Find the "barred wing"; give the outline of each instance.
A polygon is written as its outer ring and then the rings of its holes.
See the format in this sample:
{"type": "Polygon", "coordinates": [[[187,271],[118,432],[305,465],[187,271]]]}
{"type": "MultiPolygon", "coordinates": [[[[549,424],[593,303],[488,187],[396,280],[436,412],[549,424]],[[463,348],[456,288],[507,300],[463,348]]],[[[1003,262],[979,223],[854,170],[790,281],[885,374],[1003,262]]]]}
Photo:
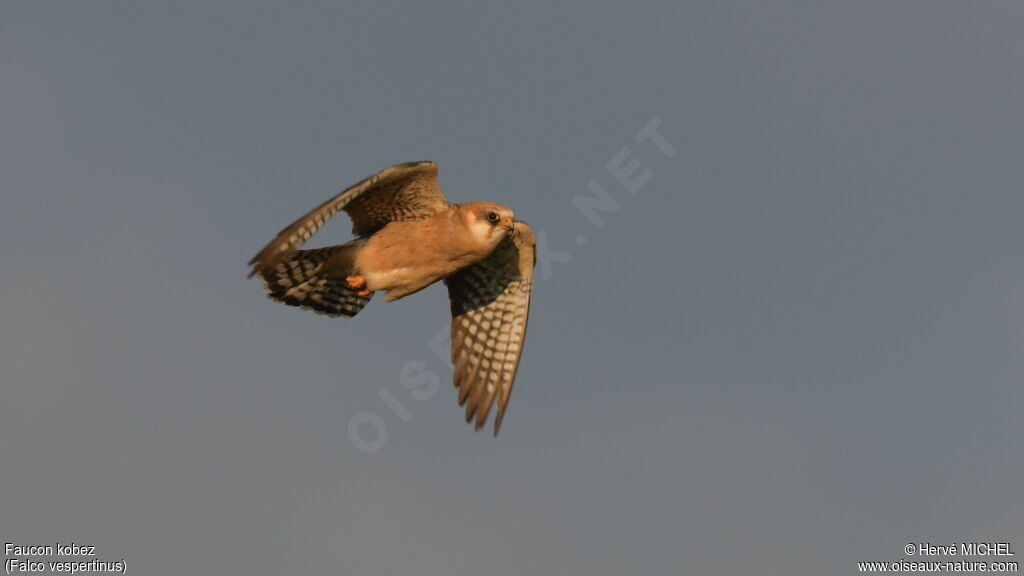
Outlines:
{"type": "Polygon", "coordinates": [[[383,170],[350,187],[297,220],[283,230],[248,263],[252,268],[249,277],[259,272],[270,272],[315,233],[333,216],[341,210],[345,210],[353,221],[353,234],[361,236],[370,235],[391,221],[407,221],[424,219],[449,206],[439,187],[437,179],[437,165],[429,161],[400,164],[383,170]]]}
{"type": "Polygon", "coordinates": [[[332,258],[351,245],[346,244],[315,249],[293,251],[287,258],[283,259],[272,268],[263,270],[260,275],[266,280],[264,288],[271,299],[333,317],[353,317],[366,306],[374,294],[360,295],[359,290],[352,287],[342,278],[328,272],[327,268],[332,258]]]}
{"type": "Polygon", "coordinates": [[[494,435],[498,434],[516,375],[526,332],[535,258],[535,241],[531,227],[518,221],[515,233],[484,260],[457,273],[446,279],[452,309],[451,340],[451,356],[454,367],[454,383],[459,392],[459,405],[466,405],[466,423],[476,417],[475,428],[479,429],[484,425],[492,405],[497,402],[494,435]]]}

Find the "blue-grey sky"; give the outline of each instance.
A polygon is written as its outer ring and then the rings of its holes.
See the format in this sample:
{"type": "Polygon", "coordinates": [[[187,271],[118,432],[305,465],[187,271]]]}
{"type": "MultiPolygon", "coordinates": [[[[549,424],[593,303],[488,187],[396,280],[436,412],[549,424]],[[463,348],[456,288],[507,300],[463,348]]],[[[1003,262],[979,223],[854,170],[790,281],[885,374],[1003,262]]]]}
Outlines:
{"type": "MultiPolygon", "coordinates": [[[[96,546],[99,559],[125,559],[132,574],[853,574],[858,560],[901,560],[907,542],[1009,541],[1024,552],[1024,250],[1024,38],[1020,3],[866,3],[428,3],[112,2],[5,2],[0,9],[0,396],[0,540],[25,545],[72,541],[96,546]],[[539,272],[525,352],[500,438],[464,425],[448,369],[430,342],[448,323],[447,295],[441,286],[389,305],[379,298],[354,320],[330,319],[268,301],[244,265],[280,228],[342,188],[390,164],[423,159],[438,161],[442,188],[452,201],[490,200],[507,204],[545,236],[548,274],[539,272]],[[627,192],[606,167],[622,154],[651,175],[634,195],[627,192]],[[408,366],[440,377],[438,392],[420,400],[401,380],[408,366]],[[593,195],[591,180],[615,200],[588,218],[572,199],[593,195]],[[356,430],[375,447],[353,442],[349,424],[360,413],[375,414],[388,436],[364,423],[356,430]],[[674,152],[634,136],[651,121],[674,152]]],[[[350,227],[342,215],[310,245],[343,241],[350,227]]]]}

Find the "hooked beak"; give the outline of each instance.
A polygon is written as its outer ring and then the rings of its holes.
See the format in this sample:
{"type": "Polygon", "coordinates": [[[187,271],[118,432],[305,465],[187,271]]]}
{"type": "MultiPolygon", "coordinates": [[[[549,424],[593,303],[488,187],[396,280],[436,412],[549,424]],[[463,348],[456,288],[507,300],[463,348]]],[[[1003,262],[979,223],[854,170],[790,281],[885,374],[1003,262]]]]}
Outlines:
{"type": "Polygon", "coordinates": [[[501,221],[500,220],[500,225],[510,231],[514,228],[514,220],[510,217],[503,217],[501,221]]]}

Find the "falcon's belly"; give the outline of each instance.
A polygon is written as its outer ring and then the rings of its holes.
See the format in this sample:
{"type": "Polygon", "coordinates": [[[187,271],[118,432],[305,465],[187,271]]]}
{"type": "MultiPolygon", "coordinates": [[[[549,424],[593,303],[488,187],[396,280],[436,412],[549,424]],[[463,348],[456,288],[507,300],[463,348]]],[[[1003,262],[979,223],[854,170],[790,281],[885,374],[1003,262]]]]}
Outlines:
{"type": "Polygon", "coordinates": [[[420,290],[442,279],[449,274],[442,270],[420,267],[400,267],[396,268],[382,268],[378,269],[368,268],[362,275],[366,281],[367,289],[371,291],[387,291],[387,300],[392,301],[420,290]]]}
{"type": "Polygon", "coordinates": [[[387,300],[392,301],[418,291],[487,256],[489,251],[477,246],[468,246],[458,240],[460,234],[452,234],[449,220],[432,218],[423,221],[413,222],[393,222],[371,236],[360,250],[355,259],[355,270],[366,280],[366,288],[371,291],[387,291],[387,300]]]}

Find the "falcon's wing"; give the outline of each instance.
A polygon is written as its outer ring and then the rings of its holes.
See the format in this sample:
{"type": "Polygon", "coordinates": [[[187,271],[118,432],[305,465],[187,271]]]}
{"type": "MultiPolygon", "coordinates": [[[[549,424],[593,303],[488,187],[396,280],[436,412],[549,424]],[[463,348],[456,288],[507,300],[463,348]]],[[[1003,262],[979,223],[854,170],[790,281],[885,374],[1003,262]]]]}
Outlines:
{"type": "Polygon", "coordinates": [[[516,222],[516,232],[498,247],[492,255],[482,261],[459,272],[446,279],[452,309],[451,340],[451,356],[454,367],[454,383],[459,391],[459,405],[465,404],[467,424],[476,416],[476,430],[482,427],[495,400],[498,406],[494,434],[498,434],[518,367],[526,331],[535,259],[535,239],[531,228],[523,222],[516,222]]]}
{"type": "Polygon", "coordinates": [[[407,221],[424,219],[449,206],[438,185],[436,163],[427,161],[401,164],[383,170],[350,187],[297,220],[283,230],[248,263],[253,267],[249,277],[258,272],[272,269],[306,241],[340,210],[346,210],[353,222],[353,234],[363,236],[371,234],[391,221],[407,221]]]}

